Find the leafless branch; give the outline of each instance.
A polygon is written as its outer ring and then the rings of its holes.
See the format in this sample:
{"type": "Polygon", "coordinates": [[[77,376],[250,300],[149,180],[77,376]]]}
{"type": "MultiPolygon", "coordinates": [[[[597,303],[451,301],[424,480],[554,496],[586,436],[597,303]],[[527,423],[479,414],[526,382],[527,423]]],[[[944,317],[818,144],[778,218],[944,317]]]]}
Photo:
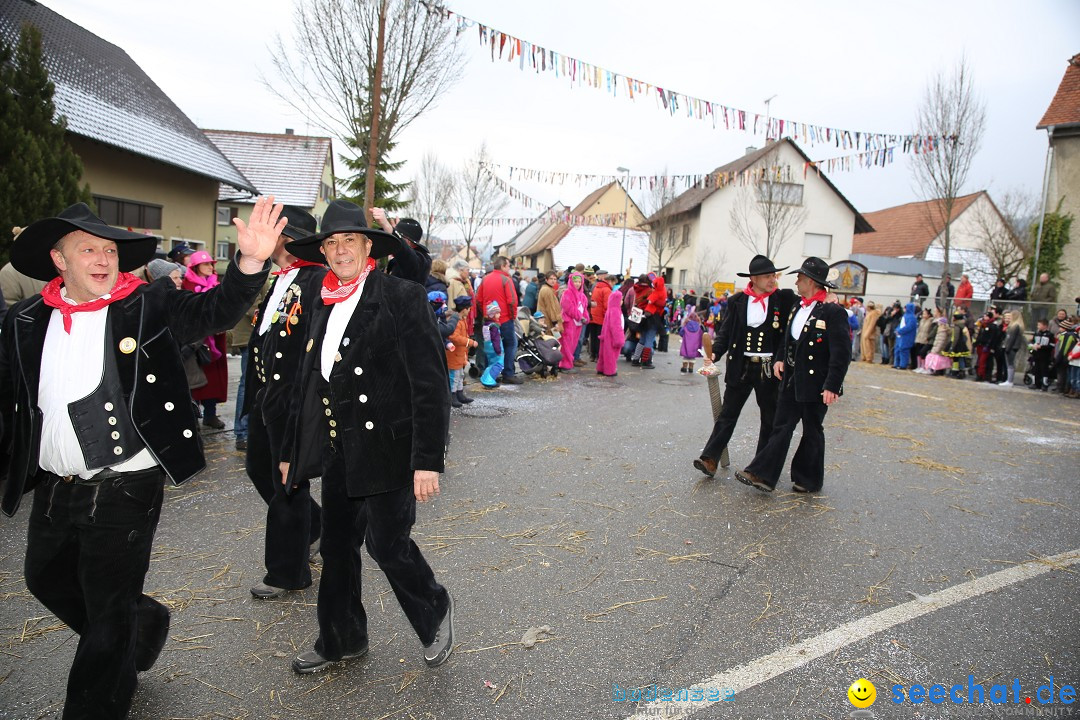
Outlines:
{"type": "Polygon", "coordinates": [[[986,105],[975,90],[973,72],[962,56],[949,76],[940,71],[930,80],[916,116],[916,132],[920,135],[938,138],[940,143],[934,151],[916,154],[911,165],[916,190],[927,200],[940,200],[926,205],[935,216],[926,219],[935,227],[944,227],[943,245],[945,268],[950,264],[950,224],[953,219],[956,199],[961,195],[973,160],[980,148],[986,121],[986,105]]]}
{"type": "MultiPolygon", "coordinates": [[[[275,76],[262,79],[266,86],[316,127],[343,140],[360,141],[371,127],[367,109],[374,82],[377,28],[380,3],[387,2],[382,99],[379,122],[378,152],[382,158],[404,128],[428,109],[461,75],[463,51],[454,27],[412,0],[296,0],[293,12],[293,35],[287,40],[278,34],[270,49],[275,76]]],[[[362,158],[367,152],[366,143],[358,142],[354,154],[362,158]]]]}
{"type": "Polygon", "coordinates": [[[450,214],[451,206],[453,199],[455,182],[452,172],[440,163],[434,152],[429,151],[423,156],[419,168],[410,185],[411,195],[408,206],[409,212],[421,222],[430,234],[436,234],[446,224],[439,219],[450,214]]]}
{"type": "Polygon", "coordinates": [[[778,149],[761,157],[763,171],[756,183],[740,187],[729,217],[729,228],[736,239],[745,247],[755,253],[775,258],[780,250],[799,228],[804,225],[808,212],[803,202],[803,185],[795,183],[786,170],[778,165],[778,149]]]}
{"type": "Polygon", "coordinates": [[[481,144],[476,153],[465,162],[456,183],[452,204],[455,216],[455,222],[466,244],[466,255],[484,227],[490,226],[491,222],[508,204],[507,198],[483,166],[490,161],[485,144],[481,144]]]}

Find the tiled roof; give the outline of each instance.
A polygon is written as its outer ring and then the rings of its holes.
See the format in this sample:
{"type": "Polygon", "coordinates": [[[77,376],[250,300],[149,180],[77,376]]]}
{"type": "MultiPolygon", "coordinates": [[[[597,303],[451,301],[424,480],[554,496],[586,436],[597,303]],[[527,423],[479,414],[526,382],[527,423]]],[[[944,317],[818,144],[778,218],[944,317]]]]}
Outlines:
{"type": "MultiPolygon", "coordinates": [[[[715,186],[709,187],[691,187],[647,219],[646,224],[663,218],[695,210],[710,196],[723,187],[715,186]]],[[[774,150],[773,143],[747,154],[712,171],[712,175],[734,173],[739,173],[751,168],[766,155],[774,150]]],[[[855,233],[872,232],[874,228],[867,221],[832,183],[822,171],[818,175],[851,210],[855,216],[855,233]]],[[[780,141],[787,143],[808,163],[812,162],[797,144],[787,137],[780,141]]]]}
{"type": "MultiPolygon", "coordinates": [[[[244,175],[252,181],[262,194],[273,195],[279,202],[304,208],[314,208],[319,195],[324,168],[331,150],[331,139],[327,137],[302,136],[289,134],[269,134],[222,130],[203,130],[205,134],[244,175]]],[[[219,201],[253,201],[249,196],[223,183],[219,191],[219,201]]]]}
{"type": "Polygon", "coordinates": [[[15,47],[23,23],[31,23],[41,31],[45,66],[55,87],[54,103],[58,114],[66,118],[69,132],[252,192],[256,189],[241,172],[228,161],[191,121],[124,51],[36,2],[25,0],[0,0],[0,41],[15,47]]]}
{"type": "Polygon", "coordinates": [[[1073,56],[1070,60],[1058,89],[1037,128],[1041,129],[1053,125],[1080,124],[1080,53],[1073,56]]]}
{"type": "MultiPolygon", "coordinates": [[[[914,202],[865,214],[865,218],[876,231],[855,236],[851,253],[898,257],[923,257],[930,244],[944,229],[944,217],[942,201],[938,200],[914,202]]],[[[985,190],[973,194],[956,198],[952,216],[954,222],[985,190]]]]}

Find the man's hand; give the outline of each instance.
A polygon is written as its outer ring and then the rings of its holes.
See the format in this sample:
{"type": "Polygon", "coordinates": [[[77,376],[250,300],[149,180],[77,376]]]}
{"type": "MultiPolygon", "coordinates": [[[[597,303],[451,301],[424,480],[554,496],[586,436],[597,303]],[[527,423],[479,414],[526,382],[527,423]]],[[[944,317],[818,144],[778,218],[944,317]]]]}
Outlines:
{"type": "Polygon", "coordinates": [[[260,196],[257,200],[247,223],[238,217],[232,220],[238,230],[237,245],[241,255],[239,263],[240,269],[246,274],[255,274],[262,270],[266,260],[272,256],[277,246],[279,237],[287,224],[287,218],[280,217],[283,208],[282,204],[274,204],[274,196],[260,196]]]}
{"type": "Polygon", "coordinates": [[[371,210],[372,219],[379,224],[382,229],[387,232],[393,232],[393,224],[391,224],[387,217],[384,209],[379,207],[373,207],[371,210]]]}
{"type": "Polygon", "coordinates": [[[773,370],[774,374],[778,379],[782,378],[784,367],[784,362],[778,361],[774,363],[773,370]]]}
{"type": "Polygon", "coordinates": [[[839,398],[838,394],[827,390],[822,391],[823,402],[828,406],[830,406],[838,400],[839,398]]]}
{"type": "Polygon", "coordinates": [[[283,485],[287,485],[288,479],[288,475],[290,466],[290,462],[279,462],[279,469],[281,473],[281,481],[283,485]]]}
{"type": "Polygon", "coordinates": [[[432,471],[416,470],[414,473],[414,493],[417,501],[424,502],[439,494],[439,473],[432,471]]]}

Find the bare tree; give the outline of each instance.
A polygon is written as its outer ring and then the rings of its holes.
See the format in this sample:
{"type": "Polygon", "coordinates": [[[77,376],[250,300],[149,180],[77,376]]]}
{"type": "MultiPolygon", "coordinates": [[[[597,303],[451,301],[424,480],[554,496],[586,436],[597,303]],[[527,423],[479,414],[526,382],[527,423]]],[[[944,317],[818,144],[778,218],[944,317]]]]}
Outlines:
{"type": "Polygon", "coordinates": [[[454,193],[455,182],[452,172],[440,163],[434,152],[428,151],[422,158],[419,169],[411,183],[411,195],[408,205],[409,212],[423,223],[429,235],[435,234],[446,225],[445,217],[449,215],[454,193]]]}
{"type": "Polygon", "coordinates": [[[484,165],[491,162],[486,149],[486,143],[482,143],[475,154],[465,162],[456,182],[452,204],[454,210],[455,222],[463,237],[466,247],[467,260],[474,241],[485,226],[490,226],[495,217],[504,210],[508,203],[507,197],[498,186],[491,174],[484,169],[484,165]]]}
{"type": "Polygon", "coordinates": [[[944,266],[948,268],[950,260],[950,227],[954,214],[956,200],[960,196],[973,160],[980,147],[985,128],[986,113],[985,102],[976,94],[972,70],[962,56],[949,76],[939,71],[929,82],[916,117],[916,133],[935,142],[937,147],[913,155],[912,170],[916,190],[927,200],[937,200],[926,204],[931,216],[926,219],[934,228],[943,227],[944,266]]]}
{"type": "MultiPolygon", "coordinates": [[[[689,244],[689,234],[682,230],[682,226],[689,227],[690,219],[676,212],[664,212],[678,196],[673,183],[658,182],[652,186],[644,197],[644,205],[646,216],[652,219],[647,224],[649,235],[648,256],[651,262],[654,258],[656,271],[662,274],[666,265],[672,262],[689,244]]],[[[666,166],[662,177],[667,178],[668,172],[666,166]]]]}
{"type": "Polygon", "coordinates": [[[762,156],[760,165],[751,175],[752,181],[739,188],[729,219],[729,229],[739,242],[754,253],[775,259],[779,251],[790,238],[805,222],[808,212],[803,203],[803,185],[794,182],[790,174],[790,168],[777,165],[779,153],[778,148],[762,156]]]}
{"type": "Polygon", "coordinates": [[[1031,248],[1028,241],[1028,231],[1035,216],[1035,199],[1023,190],[1015,189],[1001,195],[997,204],[991,201],[980,203],[975,217],[976,231],[979,237],[979,248],[990,261],[994,276],[987,279],[991,285],[997,278],[1007,279],[1021,274],[1021,270],[1027,265],[1031,255],[1031,248]]]}
{"type": "Polygon", "coordinates": [[[727,253],[715,245],[705,250],[696,264],[690,279],[692,287],[704,294],[712,290],[712,285],[724,276],[724,271],[727,261],[727,253]]]}
{"type": "Polygon", "coordinates": [[[279,34],[271,50],[276,78],[263,80],[267,87],[314,125],[343,140],[361,166],[366,169],[371,118],[369,110],[375,75],[377,30],[380,7],[385,2],[387,11],[377,149],[378,158],[383,158],[404,128],[427,110],[461,75],[463,52],[452,24],[444,22],[441,15],[412,0],[296,0],[293,13],[293,36],[288,44],[279,34]]]}

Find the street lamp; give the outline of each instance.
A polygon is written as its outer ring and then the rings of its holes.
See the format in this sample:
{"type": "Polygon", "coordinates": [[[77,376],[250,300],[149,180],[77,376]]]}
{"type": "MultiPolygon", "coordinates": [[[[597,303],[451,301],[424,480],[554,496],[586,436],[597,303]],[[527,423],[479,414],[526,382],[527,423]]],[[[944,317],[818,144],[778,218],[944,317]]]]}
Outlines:
{"type": "Polygon", "coordinates": [[[625,199],[624,204],[624,217],[620,258],[620,262],[618,271],[621,275],[624,271],[625,242],[628,217],[628,208],[629,196],[628,191],[629,169],[624,167],[618,167],[617,172],[626,173],[626,182],[624,186],[625,199]]]}

